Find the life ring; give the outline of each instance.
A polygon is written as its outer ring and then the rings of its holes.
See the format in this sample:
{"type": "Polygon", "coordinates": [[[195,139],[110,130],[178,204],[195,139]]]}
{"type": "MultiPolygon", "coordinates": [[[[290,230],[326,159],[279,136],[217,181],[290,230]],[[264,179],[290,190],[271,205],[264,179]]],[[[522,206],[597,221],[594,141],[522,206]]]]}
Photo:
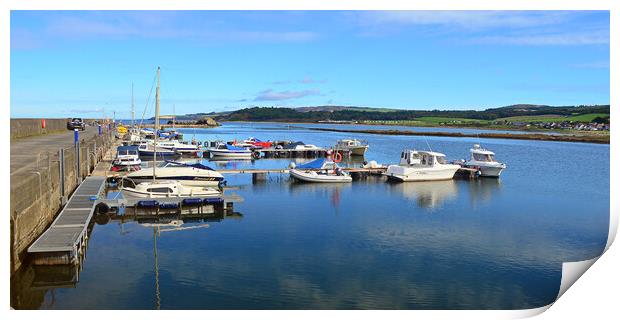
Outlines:
{"type": "Polygon", "coordinates": [[[253,151],[252,154],[252,158],[256,159],[260,159],[261,154],[260,153],[260,152],[256,150],[257,151],[253,151]]]}
{"type": "Polygon", "coordinates": [[[332,157],[334,162],[337,163],[341,162],[343,157],[342,158],[342,154],[339,152],[335,152],[332,157]]]}

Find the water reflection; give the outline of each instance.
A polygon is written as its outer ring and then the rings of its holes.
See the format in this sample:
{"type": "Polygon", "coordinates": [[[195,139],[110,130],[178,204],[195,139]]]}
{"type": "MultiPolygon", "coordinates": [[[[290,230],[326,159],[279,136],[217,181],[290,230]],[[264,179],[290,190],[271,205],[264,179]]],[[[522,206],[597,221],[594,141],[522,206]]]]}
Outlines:
{"type": "Polygon", "coordinates": [[[342,194],[347,191],[349,191],[352,187],[351,183],[306,183],[290,179],[290,188],[291,194],[298,195],[306,195],[311,194],[317,197],[329,200],[331,207],[338,208],[341,202],[342,194]]]}
{"type": "Polygon", "coordinates": [[[499,196],[501,189],[501,180],[494,178],[479,178],[481,179],[470,180],[467,186],[471,203],[474,207],[479,204],[489,203],[493,197],[499,196]]]}
{"type": "MultiPolygon", "coordinates": [[[[88,241],[95,225],[105,225],[116,222],[119,226],[119,234],[124,235],[130,232],[124,229],[124,225],[136,223],[140,226],[153,229],[153,250],[156,299],[155,308],[159,310],[160,304],[157,247],[157,241],[162,235],[172,232],[186,232],[191,230],[209,228],[210,224],[232,219],[238,220],[244,218],[242,213],[224,210],[214,210],[212,205],[170,210],[149,210],[130,208],[124,208],[116,212],[95,215],[90,226],[88,241]]],[[[56,290],[64,288],[77,288],[85,257],[81,257],[80,263],[73,265],[35,265],[30,262],[24,265],[20,270],[11,280],[11,306],[16,309],[51,309],[55,307],[56,301],[56,290]]]]}
{"type": "Polygon", "coordinates": [[[455,199],[458,192],[457,183],[453,180],[449,180],[445,181],[412,182],[405,182],[401,183],[397,182],[387,182],[392,193],[401,194],[406,199],[415,201],[416,205],[421,208],[430,209],[437,209],[441,207],[444,202],[455,199]]]}

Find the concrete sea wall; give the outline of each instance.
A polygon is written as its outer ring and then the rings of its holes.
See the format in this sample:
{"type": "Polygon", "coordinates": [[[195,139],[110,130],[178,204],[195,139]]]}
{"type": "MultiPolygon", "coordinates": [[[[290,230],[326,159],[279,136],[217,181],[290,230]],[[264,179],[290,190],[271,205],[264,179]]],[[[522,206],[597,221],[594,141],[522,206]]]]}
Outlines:
{"type": "MultiPolygon", "coordinates": [[[[60,151],[45,155],[31,168],[10,174],[10,235],[11,257],[11,274],[20,268],[26,257],[26,252],[31,243],[39,237],[51,223],[63,205],[62,200],[63,196],[68,198],[79,183],[79,178],[84,178],[90,173],[112,145],[114,137],[112,131],[99,136],[95,136],[88,140],[81,140],[79,154],[79,173],[77,150],[73,146],[63,149],[63,158],[60,151]],[[64,165],[64,174],[61,174],[61,160],[64,165]],[[64,177],[64,188],[62,188],[62,177],[64,177]]],[[[30,129],[23,129],[22,133],[35,132],[34,125],[19,120],[23,128],[30,127],[30,129]]],[[[62,130],[66,130],[66,121],[62,120],[62,130]]]]}
{"type": "Polygon", "coordinates": [[[42,123],[43,119],[10,119],[11,125],[11,139],[33,136],[66,130],[66,126],[68,119],[45,119],[45,128],[43,128],[42,123]]]}

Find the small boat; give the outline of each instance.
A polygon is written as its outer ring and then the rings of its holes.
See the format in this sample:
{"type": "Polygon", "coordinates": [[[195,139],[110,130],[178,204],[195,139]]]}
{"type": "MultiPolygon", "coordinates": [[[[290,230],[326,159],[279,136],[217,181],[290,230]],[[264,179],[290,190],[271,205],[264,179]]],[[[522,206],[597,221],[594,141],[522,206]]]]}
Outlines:
{"type": "Polygon", "coordinates": [[[494,152],[487,150],[483,148],[478,144],[474,144],[473,148],[470,149],[471,155],[471,159],[465,162],[462,166],[470,168],[478,169],[481,177],[499,177],[502,171],[506,168],[506,164],[498,162],[494,159],[495,154],[494,152]]]}
{"type": "Polygon", "coordinates": [[[252,151],[248,149],[227,144],[219,143],[215,148],[211,148],[205,149],[210,153],[211,157],[233,159],[252,159],[252,151]]]}
{"type": "Polygon", "coordinates": [[[187,186],[177,181],[163,181],[134,183],[129,179],[123,179],[123,184],[121,187],[121,192],[125,199],[148,198],[168,198],[173,197],[177,198],[202,197],[206,197],[221,196],[220,189],[209,187],[187,186]]]}
{"type": "Polygon", "coordinates": [[[364,155],[368,148],[367,142],[354,139],[343,139],[338,141],[334,148],[335,151],[341,150],[347,152],[352,155],[357,156],[364,156],[364,155]]]}
{"type": "Polygon", "coordinates": [[[323,183],[345,183],[353,181],[349,174],[345,172],[334,162],[321,158],[309,162],[295,167],[289,170],[290,176],[298,180],[306,182],[323,183]]]}
{"type": "Polygon", "coordinates": [[[295,142],[283,145],[281,149],[283,150],[306,151],[315,151],[320,150],[322,149],[314,145],[308,144],[306,144],[300,141],[296,141],[298,142],[295,142]]]}
{"type": "Polygon", "coordinates": [[[113,161],[112,165],[112,171],[131,171],[140,170],[141,160],[139,156],[138,146],[118,146],[117,149],[117,153],[116,157],[113,161]]]}
{"type": "Polygon", "coordinates": [[[462,166],[454,164],[450,164],[446,162],[444,154],[436,152],[428,151],[404,150],[401,154],[400,165],[389,165],[385,174],[388,178],[398,181],[426,181],[447,180],[452,179],[457,171],[462,166]]]}
{"type": "Polygon", "coordinates": [[[262,141],[256,138],[252,137],[249,138],[243,141],[245,143],[250,145],[254,148],[259,149],[264,148],[268,148],[272,147],[272,142],[270,141],[262,141]]]}
{"type": "Polygon", "coordinates": [[[162,160],[175,160],[181,157],[181,153],[175,150],[169,150],[158,146],[155,155],[155,148],[153,147],[153,143],[145,142],[141,142],[138,147],[140,158],[149,159],[158,158],[162,160]]]}
{"type": "Polygon", "coordinates": [[[200,151],[200,146],[181,142],[179,140],[175,140],[161,141],[161,140],[157,142],[158,149],[160,147],[169,150],[177,151],[183,153],[195,153],[199,151],[200,151]]]}
{"type": "MultiPolygon", "coordinates": [[[[157,179],[166,180],[176,180],[186,186],[218,186],[225,179],[220,173],[205,165],[198,163],[191,163],[193,164],[171,161],[166,161],[163,165],[156,168],[156,175],[157,179]]],[[[150,168],[144,168],[129,174],[126,176],[136,182],[153,181],[153,170],[150,168]]]]}

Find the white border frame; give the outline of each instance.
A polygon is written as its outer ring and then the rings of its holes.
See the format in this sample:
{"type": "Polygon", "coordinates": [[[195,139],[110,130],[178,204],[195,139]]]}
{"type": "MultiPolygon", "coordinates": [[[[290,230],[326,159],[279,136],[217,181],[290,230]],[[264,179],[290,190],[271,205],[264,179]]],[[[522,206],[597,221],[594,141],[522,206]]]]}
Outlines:
{"type": "MultiPolygon", "coordinates": [[[[203,3],[207,0],[91,0],[87,1],[67,0],[1,0],[0,5],[0,98],[4,106],[10,106],[10,10],[189,10],[383,10],[611,10],[610,57],[619,56],[618,44],[620,36],[617,24],[619,17],[618,1],[608,0],[589,1],[579,0],[543,0],[539,1],[515,0],[488,1],[478,0],[465,1],[461,0],[409,1],[383,0],[340,0],[336,1],[318,0],[239,0],[234,3],[203,3]]],[[[618,249],[611,247],[617,231],[619,197],[610,197],[610,227],[606,253],[600,258],[601,262],[594,264],[599,258],[581,262],[564,263],[560,296],[564,295],[544,317],[558,318],[567,316],[576,317],[617,314],[615,305],[619,291],[618,286],[620,259],[618,249]],[[593,264],[593,271],[585,274],[582,281],[577,282],[573,290],[565,291],[593,264]]],[[[329,316],[352,316],[371,319],[388,316],[392,318],[403,319],[418,316],[446,319],[458,318],[473,319],[521,318],[539,314],[548,309],[551,305],[537,309],[510,311],[423,311],[409,310],[387,311],[178,311],[179,316],[201,316],[264,319],[287,319],[291,317],[298,319],[312,319],[329,316]]],[[[69,316],[86,315],[86,312],[76,312],[67,311],[57,312],[25,311],[10,311],[10,286],[6,285],[1,295],[6,302],[5,317],[39,317],[65,319],[69,316]]],[[[171,311],[150,312],[146,311],[101,311],[88,313],[88,317],[104,318],[119,316],[140,316],[163,319],[172,316],[171,311]]],[[[3,148],[10,148],[10,116],[8,107],[4,107],[2,121],[4,133],[3,148]]],[[[610,63],[610,88],[618,88],[618,65],[612,57],[610,63]]],[[[9,236],[5,235],[2,240],[5,253],[2,257],[3,262],[1,267],[5,275],[9,276],[8,245],[9,236]]],[[[618,194],[618,183],[612,177],[618,177],[618,168],[610,166],[610,194],[618,194]]],[[[1,184],[2,191],[4,212],[9,212],[9,184],[1,184]]],[[[611,117],[615,121],[618,117],[614,107],[619,101],[614,91],[610,91],[611,117]]],[[[618,163],[619,155],[617,148],[611,148],[611,163],[618,163]]],[[[0,165],[9,169],[9,159],[2,157],[0,165]]],[[[612,130],[611,139],[613,145],[617,135],[612,130]]]]}

